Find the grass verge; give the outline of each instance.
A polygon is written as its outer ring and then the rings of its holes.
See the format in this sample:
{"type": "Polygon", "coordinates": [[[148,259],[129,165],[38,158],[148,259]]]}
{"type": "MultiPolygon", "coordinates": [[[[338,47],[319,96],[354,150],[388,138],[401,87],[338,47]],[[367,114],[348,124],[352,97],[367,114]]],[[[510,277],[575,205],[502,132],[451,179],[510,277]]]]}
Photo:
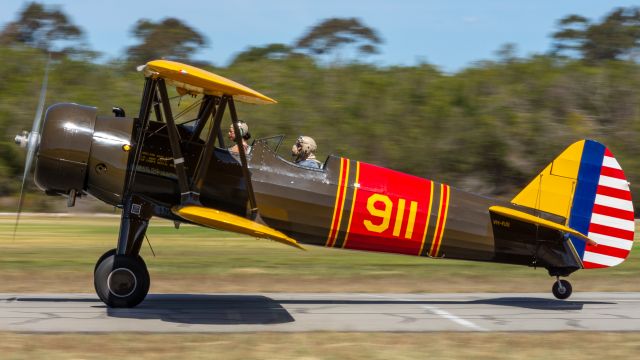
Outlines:
{"type": "Polygon", "coordinates": [[[129,359],[172,359],[176,358],[197,359],[303,359],[307,360],[396,359],[559,359],[635,359],[640,350],[640,333],[570,333],[493,333],[489,334],[447,333],[319,333],[197,334],[135,334],[131,333],[99,335],[77,334],[32,334],[0,333],[0,350],[3,359],[102,359],[106,358],[129,359]]]}

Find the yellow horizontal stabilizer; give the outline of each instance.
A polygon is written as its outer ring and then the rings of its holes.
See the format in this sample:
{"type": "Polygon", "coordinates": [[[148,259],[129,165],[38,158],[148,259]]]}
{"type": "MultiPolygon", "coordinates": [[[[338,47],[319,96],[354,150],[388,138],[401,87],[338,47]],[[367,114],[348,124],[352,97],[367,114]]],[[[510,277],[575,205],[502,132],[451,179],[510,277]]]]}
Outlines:
{"type": "Polygon", "coordinates": [[[566,226],[541,218],[521,211],[501,206],[491,206],[488,211],[507,217],[525,222],[542,226],[548,228],[568,233],[576,236],[591,245],[597,245],[596,242],[580,232],[566,226]]]}
{"type": "Polygon", "coordinates": [[[218,210],[206,207],[189,205],[190,206],[177,206],[172,208],[172,212],[176,215],[184,219],[200,225],[212,228],[245,234],[256,237],[269,239],[304,250],[296,241],[279,231],[272,228],[233,214],[218,210]]]}
{"type": "Polygon", "coordinates": [[[147,63],[142,68],[146,76],[159,77],[165,79],[171,85],[191,93],[215,95],[218,96],[229,95],[238,101],[256,104],[267,104],[278,103],[273,99],[268,97],[256,91],[234,81],[202,69],[177,62],[165,60],[155,60],[147,63]]]}

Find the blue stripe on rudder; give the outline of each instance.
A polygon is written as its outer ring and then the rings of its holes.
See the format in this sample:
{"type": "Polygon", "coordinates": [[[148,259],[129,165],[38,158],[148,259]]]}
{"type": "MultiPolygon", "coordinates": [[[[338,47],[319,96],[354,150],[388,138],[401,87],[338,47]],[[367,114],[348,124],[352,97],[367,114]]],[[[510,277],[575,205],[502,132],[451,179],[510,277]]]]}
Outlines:
{"type": "MultiPolygon", "coordinates": [[[[578,181],[574,195],[569,222],[569,227],[587,235],[589,228],[597,190],[605,149],[604,145],[592,140],[586,140],[582,155],[578,176],[578,181]]],[[[571,240],[581,258],[583,257],[586,245],[584,241],[571,236],[571,240]]]]}

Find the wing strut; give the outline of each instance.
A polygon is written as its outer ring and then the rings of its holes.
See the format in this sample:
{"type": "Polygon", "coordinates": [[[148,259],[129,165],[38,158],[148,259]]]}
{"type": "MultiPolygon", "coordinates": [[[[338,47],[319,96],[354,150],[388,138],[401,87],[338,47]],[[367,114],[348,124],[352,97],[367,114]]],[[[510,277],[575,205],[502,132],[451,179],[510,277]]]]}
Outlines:
{"type": "Polygon", "coordinates": [[[199,138],[205,126],[206,126],[207,120],[211,115],[213,113],[215,117],[216,108],[215,108],[216,98],[210,95],[205,95],[201,108],[198,115],[198,121],[195,129],[190,139],[192,142],[199,138]]]}
{"type": "Polygon", "coordinates": [[[158,88],[162,102],[164,114],[167,124],[167,129],[170,143],[173,155],[174,166],[178,180],[178,183],[181,195],[181,204],[198,202],[197,198],[194,200],[194,192],[190,189],[182,152],[180,145],[180,138],[171,109],[170,103],[164,79],[160,78],[158,81],[158,88]]]}
{"type": "MultiPolygon", "coordinates": [[[[202,188],[205,176],[207,173],[214,151],[214,147],[216,134],[220,133],[220,126],[222,119],[228,100],[227,96],[223,96],[214,117],[214,122],[210,129],[204,149],[201,153],[196,169],[195,175],[192,184],[193,190],[199,194],[202,188]]],[[[205,118],[200,120],[198,125],[206,121],[205,118]]]]}
{"type": "Polygon", "coordinates": [[[139,115],[139,121],[134,123],[136,127],[134,131],[134,151],[129,154],[127,166],[125,182],[122,199],[122,211],[117,245],[115,254],[122,255],[133,252],[131,250],[136,248],[136,238],[130,234],[144,234],[149,219],[140,218],[139,214],[132,213],[132,208],[134,204],[133,193],[133,186],[137,171],[137,165],[140,159],[146,132],[149,124],[149,115],[154,104],[156,95],[156,88],[157,80],[147,76],[145,82],[139,115]]]}
{"type": "Polygon", "coordinates": [[[248,167],[242,136],[237,136],[241,133],[238,124],[238,120],[234,102],[232,97],[229,97],[229,108],[231,116],[234,129],[234,133],[236,134],[235,139],[239,153],[242,166],[243,176],[245,180],[250,202],[252,216],[256,215],[258,211],[255,196],[253,189],[251,179],[251,175],[248,169],[248,167]]]}

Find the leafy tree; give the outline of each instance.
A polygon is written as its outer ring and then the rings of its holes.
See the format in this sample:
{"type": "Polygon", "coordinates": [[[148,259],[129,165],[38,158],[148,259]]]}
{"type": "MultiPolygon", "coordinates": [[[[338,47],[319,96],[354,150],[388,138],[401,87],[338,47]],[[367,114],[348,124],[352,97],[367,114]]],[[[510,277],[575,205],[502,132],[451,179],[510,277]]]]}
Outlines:
{"type": "Polygon", "coordinates": [[[640,41],[640,8],[629,7],[631,8],[619,8],[614,10],[599,23],[592,23],[588,19],[578,15],[570,15],[560,20],[558,24],[560,29],[552,35],[555,40],[553,52],[557,54],[568,52],[578,52],[584,60],[591,62],[619,59],[633,54],[638,48],[640,41]]]}
{"type": "Polygon", "coordinates": [[[555,39],[553,52],[556,54],[569,50],[569,51],[580,52],[584,42],[586,41],[586,31],[590,24],[587,18],[574,14],[565,17],[558,21],[558,26],[560,29],[551,36],[555,39]]]}
{"type": "Polygon", "coordinates": [[[207,39],[198,32],[180,20],[175,18],[166,18],[156,23],[146,19],[142,19],[137,22],[132,30],[132,35],[141,42],[140,44],[130,47],[126,50],[128,60],[133,63],[142,64],[154,59],[165,58],[170,58],[179,61],[192,62],[190,59],[193,53],[197,51],[199,47],[203,47],[207,46],[207,39]]]}
{"type": "Polygon", "coordinates": [[[0,34],[0,44],[7,45],[21,44],[43,50],[48,52],[71,53],[77,52],[83,50],[83,34],[80,28],[71,23],[69,19],[60,9],[53,7],[48,8],[41,4],[36,2],[29,2],[20,13],[17,20],[6,25],[5,29],[0,34]],[[67,47],[59,48],[65,44],[69,45],[67,47]]]}
{"type": "Polygon", "coordinates": [[[235,56],[231,64],[237,64],[243,62],[254,62],[269,59],[275,60],[276,59],[285,59],[295,54],[290,46],[284,44],[276,43],[264,46],[254,47],[253,46],[235,56]]]}
{"type": "Polygon", "coordinates": [[[296,42],[295,46],[299,49],[307,51],[315,55],[323,55],[335,52],[346,46],[355,46],[357,51],[361,55],[366,55],[375,54],[379,52],[378,46],[383,42],[375,30],[361,23],[359,19],[355,18],[331,18],[323,21],[313,27],[301,38],[296,42]]]}
{"type": "Polygon", "coordinates": [[[602,23],[592,25],[587,31],[587,41],[584,48],[587,59],[598,60],[615,59],[625,55],[629,55],[633,50],[637,49],[640,38],[640,9],[636,8],[630,8],[626,9],[620,8],[611,13],[602,23]]]}

